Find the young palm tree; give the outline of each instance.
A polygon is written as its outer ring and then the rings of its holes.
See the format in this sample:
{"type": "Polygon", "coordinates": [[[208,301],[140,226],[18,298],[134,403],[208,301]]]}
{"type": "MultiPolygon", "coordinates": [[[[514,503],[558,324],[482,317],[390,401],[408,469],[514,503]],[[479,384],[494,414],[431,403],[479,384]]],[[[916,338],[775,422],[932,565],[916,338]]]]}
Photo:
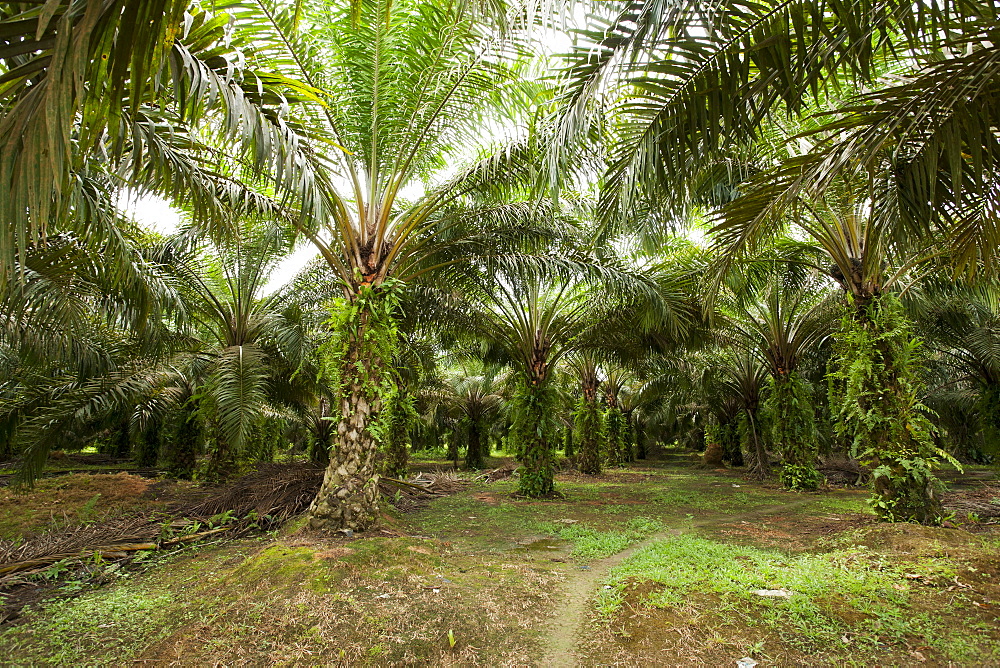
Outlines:
{"type": "Polygon", "coordinates": [[[553,492],[554,456],[557,427],[555,413],[557,398],[552,382],[554,367],[562,357],[574,349],[575,340],[591,323],[592,312],[588,305],[592,303],[579,280],[553,281],[538,277],[513,274],[483,284],[481,292],[467,296],[470,306],[468,328],[474,335],[502,349],[517,374],[516,390],[510,404],[512,423],[510,438],[523,464],[518,491],[527,496],[543,496],[553,492]]]}
{"type": "Polygon", "coordinates": [[[294,389],[278,379],[300,367],[310,345],[297,313],[284,308],[284,295],[279,292],[263,298],[259,293],[269,278],[275,262],[288,249],[288,242],[277,228],[255,229],[248,226],[243,229],[243,237],[179,263],[179,275],[187,292],[186,300],[203,342],[196,354],[207,360],[202,390],[211,410],[207,411],[211,439],[209,475],[222,478],[233,470],[236,456],[249,448],[251,438],[269,408],[281,399],[278,390],[290,392],[294,389]]]}
{"type": "MultiPolygon", "coordinates": [[[[93,434],[95,427],[127,417],[141,428],[172,413],[183,413],[185,418],[167,420],[178,424],[184,446],[192,446],[174,465],[182,473],[189,473],[196,444],[195,431],[204,431],[210,445],[210,475],[220,477],[231,471],[237,455],[252,455],[251,441],[279,407],[296,405],[304,392],[301,381],[288,380],[297,368],[301,379],[311,373],[305,354],[309,345],[299,313],[280,292],[265,298],[258,294],[286,243],[276,230],[246,227],[243,238],[230,245],[207,249],[184,235],[147,252],[151,285],[157,280],[170,287],[178,318],[173,324],[166,321],[167,310],[143,316],[151,321],[145,327],[109,329],[115,323],[112,294],[75,305],[90,308],[88,329],[67,320],[49,339],[68,340],[83,357],[75,359],[69,354],[41,363],[21,341],[23,365],[9,384],[10,395],[4,403],[4,421],[15,444],[26,452],[22,477],[29,481],[36,477],[50,449],[64,440],[67,433],[93,434]],[[105,359],[96,366],[86,353],[114,341],[118,349],[104,351],[105,359]],[[204,426],[195,425],[195,407],[199,418],[204,426]]],[[[50,288],[40,276],[25,282],[9,282],[7,288],[34,284],[33,298],[40,306],[51,301],[51,306],[31,311],[41,326],[57,306],[67,316],[66,304],[46,296],[50,288]]],[[[81,261],[71,261],[73,280],[79,280],[81,261]]],[[[26,327],[30,318],[8,321],[26,327]]],[[[27,298],[21,288],[10,298],[27,298]]]]}
{"type": "Polygon", "coordinates": [[[468,374],[468,369],[460,369],[458,373],[446,374],[444,386],[437,394],[437,399],[457,415],[459,428],[463,430],[466,444],[466,467],[474,471],[484,468],[489,451],[488,432],[488,424],[499,416],[504,407],[504,399],[501,393],[501,385],[495,375],[482,368],[479,373],[468,374]]]}
{"type": "Polygon", "coordinates": [[[818,443],[818,436],[810,390],[797,368],[803,356],[833,329],[833,311],[824,299],[826,293],[818,285],[797,287],[783,285],[776,274],[758,299],[748,303],[737,299],[728,313],[723,335],[731,345],[742,347],[760,356],[771,376],[766,399],[762,406],[768,417],[771,443],[782,456],[784,466],[781,475],[782,483],[793,489],[813,489],[822,481],[815,467],[818,443]]]}
{"type": "Polygon", "coordinates": [[[761,400],[768,376],[768,371],[758,357],[749,351],[739,351],[730,349],[723,351],[714,357],[707,390],[711,398],[710,402],[725,410],[729,403],[729,410],[735,409],[743,457],[748,476],[763,480],[770,474],[771,468],[766,450],[765,435],[760,418],[761,400]]]}

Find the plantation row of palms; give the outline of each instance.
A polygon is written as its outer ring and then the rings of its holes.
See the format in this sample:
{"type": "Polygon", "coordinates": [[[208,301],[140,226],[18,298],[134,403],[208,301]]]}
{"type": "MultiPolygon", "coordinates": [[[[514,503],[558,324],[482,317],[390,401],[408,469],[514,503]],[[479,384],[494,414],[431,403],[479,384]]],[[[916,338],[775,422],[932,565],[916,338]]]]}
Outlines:
{"type": "Polygon", "coordinates": [[[583,474],[626,463],[655,443],[718,444],[730,462],[766,477],[776,456],[783,485],[806,490],[821,484],[817,457],[840,453],[870,467],[875,511],[885,519],[936,522],[941,516],[935,467],[956,459],[989,460],[996,440],[1000,356],[995,252],[998,242],[995,165],[1000,77],[995,2],[947,2],[607,2],[589,8],[497,2],[54,0],[7,3],[0,10],[0,210],[6,221],[0,240],[0,446],[29,482],[39,475],[50,450],[100,446],[189,475],[223,478],[292,444],[328,468],[309,516],[313,528],[363,530],[378,521],[378,477],[404,475],[408,450],[443,442],[465,449],[469,467],[483,466],[492,441],[520,461],[519,492],[539,497],[553,492],[558,445],[583,474]],[[165,236],[146,231],[121,212],[120,202],[135,193],[162,197],[185,214],[182,229],[165,236]],[[303,241],[314,245],[319,259],[276,293],[263,290],[278,261],[303,241]],[[569,55],[549,54],[542,37],[584,14],[569,55]]]}

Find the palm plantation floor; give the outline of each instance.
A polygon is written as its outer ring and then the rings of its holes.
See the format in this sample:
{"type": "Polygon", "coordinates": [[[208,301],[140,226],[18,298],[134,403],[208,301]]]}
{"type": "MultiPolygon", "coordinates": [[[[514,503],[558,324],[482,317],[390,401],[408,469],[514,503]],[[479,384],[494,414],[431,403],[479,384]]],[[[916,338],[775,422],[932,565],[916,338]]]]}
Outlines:
{"type": "MultiPolygon", "coordinates": [[[[649,666],[731,665],[748,656],[765,666],[828,665],[1000,665],[1000,527],[975,522],[947,528],[878,525],[866,510],[863,490],[835,489],[804,495],[742,480],[735,471],[697,469],[690,454],[668,454],[658,459],[592,478],[564,473],[557,478],[562,498],[533,502],[513,497],[514,481],[480,482],[411,513],[387,515],[382,530],[354,539],[330,539],[302,533],[294,526],[256,538],[196,545],[108,571],[102,586],[67,580],[59,597],[30,608],[0,631],[6,665],[326,665],[649,666]]],[[[968,484],[981,487],[993,474],[976,472],[968,484]]]]}

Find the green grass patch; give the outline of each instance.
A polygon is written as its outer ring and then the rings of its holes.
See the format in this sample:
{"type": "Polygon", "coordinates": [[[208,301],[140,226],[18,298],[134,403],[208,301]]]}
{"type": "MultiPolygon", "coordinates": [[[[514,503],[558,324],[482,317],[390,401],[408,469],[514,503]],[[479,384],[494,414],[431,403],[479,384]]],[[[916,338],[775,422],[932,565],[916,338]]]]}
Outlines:
{"type": "Polygon", "coordinates": [[[657,505],[731,514],[750,511],[756,508],[782,503],[788,500],[787,494],[779,493],[772,493],[757,489],[744,490],[730,486],[704,489],[679,488],[660,489],[651,493],[649,501],[657,505]]]}
{"type": "Polygon", "coordinates": [[[611,572],[610,588],[602,591],[596,603],[598,611],[610,618],[620,610],[632,584],[655,583],[642,602],[649,607],[684,609],[696,601],[703,611],[707,600],[724,622],[759,628],[805,653],[827,655],[881,652],[888,645],[903,645],[916,639],[954,659],[971,660],[1000,653],[1000,647],[972,628],[948,628],[940,614],[955,611],[964,604],[961,595],[941,599],[948,602],[943,610],[916,609],[913,598],[920,582],[945,581],[956,576],[952,564],[945,559],[927,558],[901,563],[859,548],[821,554],[790,556],[780,552],[725,544],[687,534],[674,538],[659,540],[637,552],[611,572]],[[751,592],[761,589],[783,589],[793,592],[790,598],[765,598],[751,592]]]}
{"type": "MultiPolygon", "coordinates": [[[[45,657],[45,665],[107,665],[127,659],[150,642],[165,637],[184,621],[171,606],[175,597],[168,591],[147,592],[134,585],[126,585],[87,594],[77,599],[69,599],[52,602],[45,606],[44,615],[35,615],[30,626],[14,627],[0,633],[0,645],[5,646],[5,656],[22,656],[45,657]]],[[[13,665],[40,665],[34,662],[19,664],[15,657],[13,665]]]]}
{"type": "Polygon", "coordinates": [[[581,560],[602,559],[622,551],[635,542],[642,540],[662,529],[663,525],[657,520],[647,517],[634,517],[623,523],[620,529],[599,529],[583,524],[576,524],[560,527],[552,523],[539,526],[544,532],[572,542],[573,546],[571,556],[581,560]]]}

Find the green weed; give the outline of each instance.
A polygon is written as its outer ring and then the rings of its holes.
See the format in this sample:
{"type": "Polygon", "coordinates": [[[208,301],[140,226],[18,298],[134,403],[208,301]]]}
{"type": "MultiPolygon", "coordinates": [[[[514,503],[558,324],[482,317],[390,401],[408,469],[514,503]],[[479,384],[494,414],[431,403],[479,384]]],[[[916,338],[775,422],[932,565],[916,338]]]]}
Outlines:
{"type": "Polygon", "coordinates": [[[657,520],[647,517],[635,517],[624,523],[621,529],[613,530],[602,530],[583,524],[558,527],[550,523],[538,525],[542,532],[557,536],[562,539],[572,541],[574,545],[571,556],[584,560],[605,558],[622,551],[632,544],[662,529],[663,525],[657,520]]]}
{"type": "Polygon", "coordinates": [[[597,602],[598,612],[610,617],[620,609],[629,582],[653,582],[659,585],[645,599],[647,606],[682,609],[693,597],[702,601],[706,596],[718,601],[718,611],[744,626],[761,627],[803,652],[873,652],[888,643],[905,644],[910,637],[926,638],[927,644],[951,656],[966,655],[977,642],[984,642],[984,651],[989,651],[986,634],[969,637],[969,629],[949,631],[936,616],[911,610],[911,582],[954,577],[954,567],[944,559],[927,558],[903,564],[885,560],[863,548],[791,557],[779,552],[725,544],[685,534],[675,538],[659,540],[637,552],[611,572],[610,585],[597,602]],[[783,589],[793,592],[789,598],[763,598],[752,591],[783,589]]]}

